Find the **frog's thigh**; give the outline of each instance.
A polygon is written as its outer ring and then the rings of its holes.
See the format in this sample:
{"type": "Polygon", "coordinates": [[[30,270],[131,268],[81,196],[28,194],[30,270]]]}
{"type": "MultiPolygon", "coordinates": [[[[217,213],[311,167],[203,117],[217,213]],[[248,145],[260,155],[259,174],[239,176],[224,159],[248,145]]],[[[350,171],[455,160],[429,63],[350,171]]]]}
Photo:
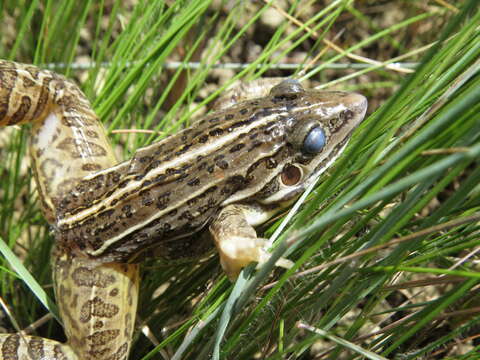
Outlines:
{"type": "MultiPolygon", "coordinates": [[[[258,238],[253,226],[263,223],[272,216],[272,210],[268,211],[257,205],[249,205],[237,204],[235,205],[229,205],[222,209],[216,218],[210,226],[210,231],[213,237],[220,256],[220,261],[223,269],[230,280],[235,280],[238,276],[242,268],[253,262],[263,263],[267,261],[270,256],[266,249],[267,244],[266,239],[258,238]]],[[[291,264],[287,260],[281,259],[276,266],[288,266],[291,264]]]]}
{"type": "Polygon", "coordinates": [[[267,96],[269,93],[271,88],[287,78],[273,77],[271,78],[262,78],[250,81],[238,81],[227,91],[215,101],[213,108],[215,110],[225,109],[242,101],[267,96]]]}

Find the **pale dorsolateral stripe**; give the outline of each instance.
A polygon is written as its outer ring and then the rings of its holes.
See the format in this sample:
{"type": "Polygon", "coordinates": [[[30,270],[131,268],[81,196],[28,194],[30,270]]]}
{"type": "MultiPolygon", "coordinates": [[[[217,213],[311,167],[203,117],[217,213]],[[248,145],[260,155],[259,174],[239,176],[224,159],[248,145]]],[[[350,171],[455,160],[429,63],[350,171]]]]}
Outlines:
{"type": "MultiPolygon", "coordinates": [[[[234,140],[242,133],[247,133],[251,130],[269,121],[273,118],[279,116],[283,116],[287,113],[280,113],[278,114],[273,114],[264,118],[261,123],[255,122],[240,131],[236,131],[217,139],[209,144],[207,144],[193,152],[193,151],[188,152],[172,160],[165,163],[149,172],[148,177],[153,177],[164,172],[169,168],[175,168],[179,163],[183,163],[193,161],[197,156],[202,155],[209,154],[217,148],[221,147],[225,144],[234,140]]],[[[97,213],[102,206],[103,206],[111,199],[117,198],[126,193],[139,188],[139,184],[145,180],[143,179],[139,181],[133,181],[123,188],[113,194],[109,197],[97,203],[82,211],[64,218],[58,222],[58,227],[65,227],[79,222],[91,215],[97,213]]],[[[97,173],[91,176],[93,177],[99,173],[97,173]]]]}

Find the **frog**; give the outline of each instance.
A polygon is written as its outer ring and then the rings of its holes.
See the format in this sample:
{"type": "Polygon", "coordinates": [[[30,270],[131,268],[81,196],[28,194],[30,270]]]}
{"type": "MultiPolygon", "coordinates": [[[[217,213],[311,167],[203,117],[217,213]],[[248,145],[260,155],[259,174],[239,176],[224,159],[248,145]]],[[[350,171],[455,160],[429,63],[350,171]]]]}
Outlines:
{"type": "MultiPolygon", "coordinates": [[[[285,79],[273,85],[255,87],[263,94],[249,98],[248,90],[234,96],[188,127],[155,143],[138,149],[130,159],[119,162],[115,156],[103,126],[86,97],[75,83],[59,74],[30,65],[0,60],[0,126],[30,123],[30,155],[42,211],[54,234],[55,244],[52,254],[52,266],[55,292],[67,339],[66,344],[43,338],[13,334],[0,334],[0,359],[24,356],[29,359],[126,359],[130,351],[139,291],[139,265],[147,258],[155,257],[169,261],[200,256],[215,246],[226,275],[233,281],[249,263],[262,264],[269,259],[268,242],[257,235],[255,228],[289,206],[331,166],[344,150],[353,132],[365,117],[367,98],[357,93],[306,89],[295,79],[285,79]]],[[[289,267],[289,259],[280,259],[277,265],[289,267]]]]}

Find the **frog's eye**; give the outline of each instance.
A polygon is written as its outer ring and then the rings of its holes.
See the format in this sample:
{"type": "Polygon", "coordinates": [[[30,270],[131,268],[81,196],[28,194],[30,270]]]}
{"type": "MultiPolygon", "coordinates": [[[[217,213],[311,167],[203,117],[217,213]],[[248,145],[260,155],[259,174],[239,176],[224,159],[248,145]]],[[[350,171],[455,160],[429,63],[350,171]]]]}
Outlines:
{"type": "Polygon", "coordinates": [[[326,143],[326,138],[325,133],[321,127],[318,126],[311,129],[305,138],[302,147],[302,152],[306,154],[316,154],[323,150],[326,143]]]}

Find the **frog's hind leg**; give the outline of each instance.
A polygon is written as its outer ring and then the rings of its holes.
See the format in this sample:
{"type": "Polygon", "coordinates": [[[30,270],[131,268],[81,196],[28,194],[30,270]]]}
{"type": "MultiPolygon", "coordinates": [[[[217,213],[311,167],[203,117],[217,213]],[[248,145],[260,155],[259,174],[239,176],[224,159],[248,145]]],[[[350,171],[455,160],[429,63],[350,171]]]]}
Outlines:
{"type": "Polygon", "coordinates": [[[59,74],[30,65],[0,60],[0,76],[2,80],[0,88],[0,126],[28,123],[32,124],[30,147],[33,167],[42,201],[42,209],[47,220],[51,223],[57,218],[58,202],[64,195],[69,193],[81,178],[101,169],[105,169],[117,163],[102,124],[92,109],[88,100],[76,84],[59,74]]]}
{"type": "Polygon", "coordinates": [[[26,336],[19,334],[0,334],[0,360],[15,359],[42,360],[46,359],[53,360],[80,360],[80,359],[69,346],[60,343],[56,341],[33,336],[26,336]]]}
{"type": "MultiPolygon", "coordinates": [[[[28,123],[32,124],[30,151],[43,210],[48,222],[56,227],[56,246],[53,254],[54,286],[60,314],[63,320],[68,341],[67,346],[50,340],[6,334],[0,336],[0,360],[15,359],[55,360],[96,359],[126,359],[132,342],[138,294],[138,264],[104,263],[90,259],[82,253],[82,244],[78,245],[59,230],[59,221],[71,212],[88,206],[89,199],[97,199],[112,187],[128,169],[128,163],[118,165],[101,123],[91,107],[88,100],[75,83],[58,74],[29,65],[0,60],[0,126],[28,123]],[[89,195],[94,191],[95,198],[89,195]]],[[[80,237],[83,242],[89,236],[80,237]]]]}

